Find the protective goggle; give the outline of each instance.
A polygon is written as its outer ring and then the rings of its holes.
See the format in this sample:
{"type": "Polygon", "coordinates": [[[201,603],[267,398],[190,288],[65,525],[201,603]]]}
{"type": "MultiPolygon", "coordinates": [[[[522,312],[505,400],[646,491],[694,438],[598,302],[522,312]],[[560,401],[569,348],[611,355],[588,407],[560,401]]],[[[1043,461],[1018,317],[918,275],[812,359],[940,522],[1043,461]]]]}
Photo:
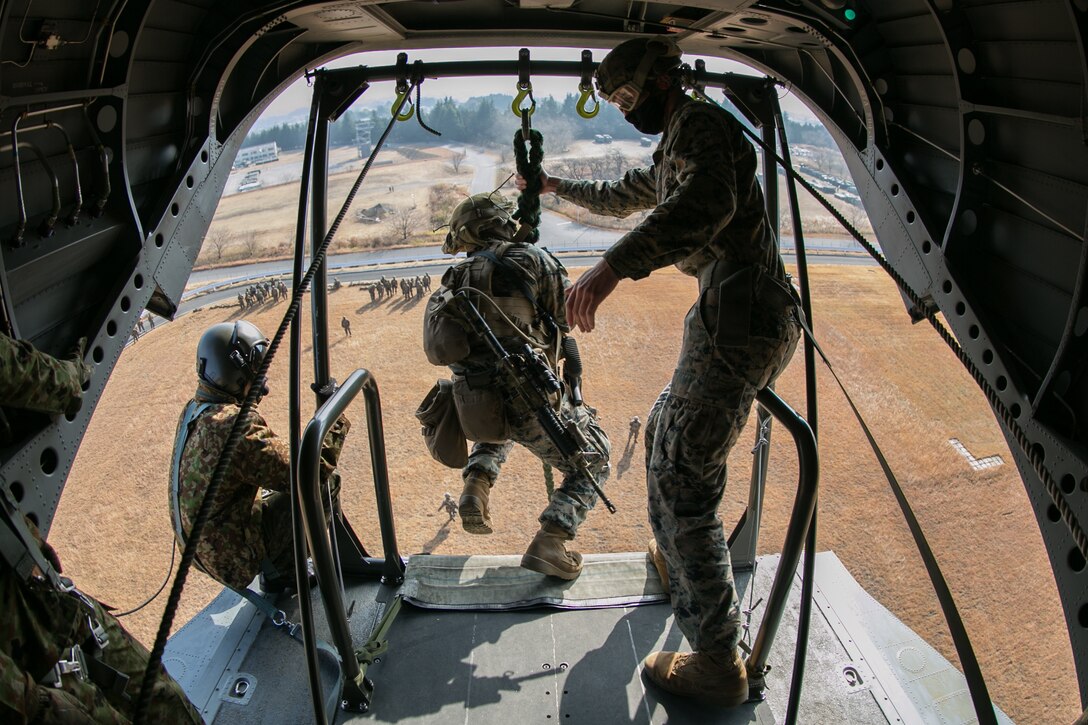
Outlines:
{"type": "Polygon", "coordinates": [[[260,366],[268,346],[268,339],[263,339],[250,346],[238,336],[238,325],[236,324],[229,344],[230,350],[229,359],[234,366],[241,370],[247,370],[251,375],[256,373],[260,366]]]}
{"type": "Polygon", "coordinates": [[[635,109],[639,104],[640,97],[642,96],[642,90],[640,85],[633,81],[629,81],[611,93],[606,93],[598,87],[599,95],[607,102],[615,106],[622,114],[626,115],[635,109]]]}

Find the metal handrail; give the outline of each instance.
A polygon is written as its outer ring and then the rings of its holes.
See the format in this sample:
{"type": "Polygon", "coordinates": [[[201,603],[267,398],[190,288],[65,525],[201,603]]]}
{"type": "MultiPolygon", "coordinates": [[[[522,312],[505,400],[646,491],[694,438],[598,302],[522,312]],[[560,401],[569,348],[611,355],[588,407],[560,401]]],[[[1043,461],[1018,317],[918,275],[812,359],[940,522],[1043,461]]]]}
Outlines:
{"type": "Polygon", "coordinates": [[[323,504],[320,483],[320,469],[322,445],[326,435],[338,418],[362,390],[366,404],[367,422],[379,520],[385,559],[381,563],[384,583],[398,584],[403,581],[404,563],[398,551],[391,503],[379,393],[374,377],[366,369],[358,369],[352,373],[338,390],[319,408],[303,433],[299,455],[299,504],[308,546],[311,553],[333,643],[339,653],[345,686],[343,697],[347,709],[356,709],[368,701],[367,689],[356,656],[343,600],[337,584],[338,579],[323,504]]]}
{"type": "Polygon", "coordinates": [[[758,695],[765,689],[766,664],[773,641],[781,622],[815,506],[818,489],[819,470],[816,440],[808,423],[772,390],[766,387],[757,393],[757,401],[775,417],[791,434],[797,448],[799,471],[798,488],[779,563],[767,601],[766,610],[747,663],[750,693],[758,695]]]}

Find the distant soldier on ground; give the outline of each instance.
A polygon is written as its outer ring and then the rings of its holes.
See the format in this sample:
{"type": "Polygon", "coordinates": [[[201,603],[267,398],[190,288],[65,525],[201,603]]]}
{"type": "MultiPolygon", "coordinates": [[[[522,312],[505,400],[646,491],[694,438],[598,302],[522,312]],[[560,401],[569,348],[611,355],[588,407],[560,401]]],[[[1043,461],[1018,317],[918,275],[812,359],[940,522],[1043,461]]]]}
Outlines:
{"type": "MultiPolygon", "coordinates": [[[[9,723],[129,723],[149,654],[96,600],[77,590],[70,580],[61,576],[60,560],[29,517],[0,513],[0,526],[6,531],[11,555],[23,554],[33,562],[29,572],[18,572],[8,560],[8,548],[0,560],[0,722],[9,723]]],[[[54,414],[74,414],[81,406],[83,384],[89,380],[93,369],[82,360],[83,340],[70,360],[62,361],[38,351],[29,344],[0,333],[0,407],[54,414]]],[[[202,720],[175,681],[163,670],[154,683],[147,721],[200,724],[202,720]]]]}
{"type": "Polygon", "coordinates": [[[438,510],[440,511],[444,509],[449,514],[449,521],[453,521],[457,515],[458,511],[458,505],[453,499],[450,493],[446,492],[444,495],[444,499],[438,510]]]}
{"type": "Polygon", "coordinates": [[[367,287],[370,297],[372,303],[376,302],[376,287],[372,284],[367,287]]]}
{"type": "MultiPolygon", "coordinates": [[[[462,473],[464,488],[458,504],[464,530],[474,534],[489,534],[493,531],[489,508],[490,491],[514,442],[520,443],[547,464],[564,472],[564,479],[537,520],[542,524],[520,562],[524,568],[568,580],[577,579],[583,566],[580,553],[566,548],[598,497],[581,468],[561,453],[533,412],[525,409],[498,373],[495,355],[483,340],[470,335],[466,344],[467,354],[455,360],[442,360],[441,345],[427,350],[432,363],[448,365],[453,372],[453,393],[462,427],[475,442],[462,473]]],[[[461,202],[454,210],[443,251],[450,254],[466,251],[468,258],[447,271],[427,307],[424,325],[431,328],[433,316],[454,313],[443,310],[448,295],[472,287],[471,299],[503,345],[511,349],[528,344],[542,356],[554,376],[567,327],[564,300],[569,281],[561,263],[548,252],[526,242],[512,241],[517,225],[502,204],[489,194],[477,194],[461,202]]],[[[598,486],[608,479],[610,444],[592,408],[575,402],[567,384],[555,396],[556,414],[573,423],[595,451],[589,467],[598,486]]]]}
{"type": "MultiPolygon", "coordinates": [[[[211,514],[196,549],[196,565],[220,583],[242,590],[260,573],[264,592],[276,592],[295,585],[290,492],[290,450],[255,409],[246,421],[242,439],[216,495],[211,514]],[[261,488],[274,492],[260,497],[261,488]]],[[[181,414],[176,434],[171,478],[170,507],[176,535],[184,546],[242,402],[255,380],[269,343],[258,328],[247,321],[214,324],[203,334],[197,348],[198,389],[181,414]]],[[[338,507],[339,477],[334,470],[351,424],[341,415],[324,439],[320,471],[323,491],[330,491],[334,507],[338,507]]]]}
{"type": "Polygon", "coordinates": [[[243,293],[238,293],[237,298],[239,307],[242,311],[246,309],[246,304],[245,299],[242,294],[243,293]]]}
{"type": "Polygon", "coordinates": [[[637,444],[637,441],[641,426],[640,418],[636,415],[631,420],[629,424],[629,436],[627,440],[627,445],[637,444]]]}
{"type": "Polygon", "coordinates": [[[345,335],[350,337],[352,335],[351,328],[351,324],[349,319],[345,316],[343,316],[341,322],[341,326],[343,329],[345,335]]]}

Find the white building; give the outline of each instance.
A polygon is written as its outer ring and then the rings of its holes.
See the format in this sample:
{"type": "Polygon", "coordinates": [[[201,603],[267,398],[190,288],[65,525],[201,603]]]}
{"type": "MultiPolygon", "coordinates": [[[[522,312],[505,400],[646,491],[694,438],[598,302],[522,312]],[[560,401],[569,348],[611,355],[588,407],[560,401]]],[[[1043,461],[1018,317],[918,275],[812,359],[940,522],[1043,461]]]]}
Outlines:
{"type": "Polygon", "coordinates": [[[243,148],[239,151],[235,161],[235,166],[240,168],[256,164],[266,163],[278,160],[278,145],[274,142],[243,148]]]}

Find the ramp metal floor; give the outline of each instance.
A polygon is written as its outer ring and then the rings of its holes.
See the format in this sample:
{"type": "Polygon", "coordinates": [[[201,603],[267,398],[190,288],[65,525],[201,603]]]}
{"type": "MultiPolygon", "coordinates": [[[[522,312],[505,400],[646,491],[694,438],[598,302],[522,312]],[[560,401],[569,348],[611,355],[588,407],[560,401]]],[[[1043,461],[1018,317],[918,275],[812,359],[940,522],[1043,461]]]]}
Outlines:
{"type": "MultiPolygon", "coordinates": [[[[421,608],[406,603],[388,633],[389,649],[368,671],[375,688],[369,714],[338,712],[336,723],[556,723],[780,723],[786,711],[800,593],[798,575],[771,655],[766,700],[727,710],[705,707],[658,691],[640,675],[640,661],[653,650],[687,648],[666,603],[587,609],[543,608],[465,611],[421,608]]],[[[861,589],[832,552],[817,555],[815,600],[799,723],[969,723],[975,720],[963,677],[944,658],[861,589]]],[[[302,646],[229,591],[224,594],[172,638],[164,661],[211,723],[296,723],[313,721],[302,646]]],[[[353,585],[346,591],[354,642],[361,647],[399,590],[372,583],[353,585]]],[[[753,639],[764,613],[760,601],[769,590],[779,557],[760,557],[755,572],[736,573],[744,610],[754,603],[749,632],[753,639]]],[[[330,655],[322,654],[326,696],[331,696],[330,655]]],[[[328,637],[323,621],[318,622],[319,636],[328,637]]],[[[652,595],[653,581],[646,582],[646,591],[652,595]]],[[[1011,722],[999,711],[1000,723],[1011,722]]]]}

